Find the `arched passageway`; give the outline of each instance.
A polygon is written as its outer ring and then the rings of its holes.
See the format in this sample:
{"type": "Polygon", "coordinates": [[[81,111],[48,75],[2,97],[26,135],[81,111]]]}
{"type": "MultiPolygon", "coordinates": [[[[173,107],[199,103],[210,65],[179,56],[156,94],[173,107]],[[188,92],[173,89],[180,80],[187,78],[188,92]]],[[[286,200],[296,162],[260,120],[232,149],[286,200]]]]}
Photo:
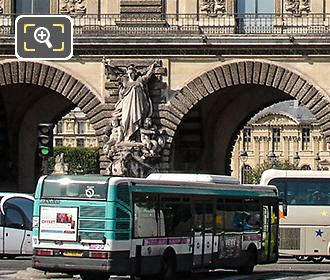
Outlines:
{"type": "Polygon", "coordinates": [[[329,96],[301,73],[296,72],[267,61],[238,61],[224,64],[198,76],[181,89],[177,95],[168,102],[160,111],[160,116],[165,116],[161,121],[170,136],[168,148],[170,157],[164,157],[163,161],[168,160],[170,169],[189,171],[208,172],[224,174],[230,174],[230,160],[235,138],[242,127],[252,116],[262,109],[277,102],[290,99],[296,99],[307,107],[320,123],[322,132],[330,143],[330,115],[329,96]]]}
{"type": "Polygon", "coordinates": [[[102,110],[99,106],[103,106],[100,97],[91,87],[75,78],[73,73],[67,71],[56,66],[37,62],[23,62],[11,61],[0,64],[0,105],[2,112],[0,116],[1,132],[4,140],[1,142],[2,148],[6,151],[6,155],[0,159],[1,166],[5,166],[7,172],[1,176],[6,180],[1,180],[0,185],[0,190],[5,191],[34,192],[35,184],[37,179],[40,174],[38,169],[39,159],[37,155],[37,127],[38,123],[45,122],[56,123],[59,118],[70,110],[77,106],[84,112],[96,128],[99,120],[97,116],[102,110]]]}

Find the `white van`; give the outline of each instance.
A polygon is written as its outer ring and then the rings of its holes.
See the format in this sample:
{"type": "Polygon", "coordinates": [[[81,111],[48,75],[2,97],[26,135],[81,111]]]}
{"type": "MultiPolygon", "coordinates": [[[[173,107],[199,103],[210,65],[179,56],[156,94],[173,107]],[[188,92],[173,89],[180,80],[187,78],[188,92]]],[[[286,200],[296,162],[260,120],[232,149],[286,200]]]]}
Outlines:
{"type": "Polygon", "coordinates": [[[0,192],[0,257],[14,258],[17,256],[28,255],[32,255],[32,221],[34,200],[33,196],[27,194],[0,192]]]}

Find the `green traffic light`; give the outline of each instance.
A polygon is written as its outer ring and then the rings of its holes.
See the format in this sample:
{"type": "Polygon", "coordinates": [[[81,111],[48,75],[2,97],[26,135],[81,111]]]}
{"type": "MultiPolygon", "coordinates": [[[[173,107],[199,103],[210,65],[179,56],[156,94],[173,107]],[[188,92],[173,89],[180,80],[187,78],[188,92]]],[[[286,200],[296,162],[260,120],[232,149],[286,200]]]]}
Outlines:
{"type": "Polygon", "coordinates": [[[40,152],[43,156],[47,156],[49,153],[49,148],[48,147],[45,147],[41,148],[40,152]]]}

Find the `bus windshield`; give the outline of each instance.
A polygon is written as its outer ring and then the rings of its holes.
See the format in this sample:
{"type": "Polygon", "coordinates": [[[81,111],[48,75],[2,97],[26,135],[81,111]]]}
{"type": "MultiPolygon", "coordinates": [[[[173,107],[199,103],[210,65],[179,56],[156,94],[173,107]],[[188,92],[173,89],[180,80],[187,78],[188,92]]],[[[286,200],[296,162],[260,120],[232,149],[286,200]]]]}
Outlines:
{"type": "Polygon", "coordinates": [[[83,199],[102,200],[106,200],[107,196],[107,181],[103,180],[81,180],[77,179],[73,180],[68,177],[57,178],[53,177],[47,177],[43,184],[41,198],[56,198],[77,199],[75,198],[83,199]]]}
{"type": "Polygon", "coordinates": [[[272,179],[268,184],[274,185],[278,188],[279,192],[279,197],[286,200],[289,205],[328,205],[330,201],[330,188],[329,179],[323,178],[308,178],[280,178],[272,179]]]}

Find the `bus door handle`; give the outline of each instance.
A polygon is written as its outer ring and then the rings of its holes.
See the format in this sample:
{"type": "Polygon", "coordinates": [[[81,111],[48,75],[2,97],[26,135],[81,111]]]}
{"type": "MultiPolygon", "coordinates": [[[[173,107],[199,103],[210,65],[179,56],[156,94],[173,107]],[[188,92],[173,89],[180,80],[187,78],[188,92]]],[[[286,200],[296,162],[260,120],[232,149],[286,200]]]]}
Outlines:
{"type": "Polygon", "coordinates": [[[9,236],[8,232],[7,234],[6,232],[6,236],[9,236]]]}

